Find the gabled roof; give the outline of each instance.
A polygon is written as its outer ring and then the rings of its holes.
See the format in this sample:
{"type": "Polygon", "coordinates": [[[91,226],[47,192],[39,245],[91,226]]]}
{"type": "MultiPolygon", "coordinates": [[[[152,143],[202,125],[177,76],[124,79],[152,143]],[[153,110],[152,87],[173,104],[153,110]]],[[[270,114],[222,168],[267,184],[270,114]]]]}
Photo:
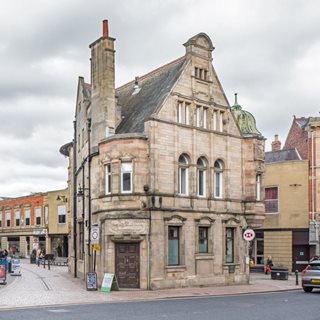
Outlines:
{"type": "Polygon", "coordinates": [[[117,105],[121,107],[121,112],[122,120],[116,129],[116,133],[139,133],[144,131],[144,123],[147,118],[154,114],[172,88],[172,87],[182,72],[185,59],[185,55],[151,72],[116,89],[116,95],[118,99],[117,105]]]}
{"type": "Polygon", "coordinates": [[[308,159],[308,133],[306,130],[306,126],[308,123],[310,118],[306,118],[304,117],[296,118],[295,115],[284,146],[283,149],[287,150],[296,148],[303,159],[308,159]]]}
{"type": "Polygon", "coordinates": [[[284,161],[297,160],[301,160],[301,158],[297,150],[295,149],[289,149],[285,150],[281,150],[275,151],[265,152],[265,162],[268,163],[284,161]]]}

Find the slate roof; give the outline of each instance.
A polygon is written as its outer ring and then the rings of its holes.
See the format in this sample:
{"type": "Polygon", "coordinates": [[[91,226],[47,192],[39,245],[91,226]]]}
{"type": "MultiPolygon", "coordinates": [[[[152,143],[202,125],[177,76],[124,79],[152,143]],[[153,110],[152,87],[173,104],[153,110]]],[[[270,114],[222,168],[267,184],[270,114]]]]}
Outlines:
{"type": "Polygon", "coordinates": [[[139,88],[134,95],[134,90],[135,80],[132,81],[116,89],[116,95],[118,99],[118,105],[121,106],[121,112],[122,120],[116,129],[116,133],[140,133],[144,132],[144,121],[158,110],[157,109],[161,104],[182,72],[185,59],[185,57],[183,56],[137,79],[139,88]]]}
{"type": "Polygon", "coordinates": [[[285,150],[281,150],[275,151],[265,152],[265,162],[268,163],[284,161],[297,160],[301,160],[301,158],[297,150],[295,149],[289,149],[285,150]]]}

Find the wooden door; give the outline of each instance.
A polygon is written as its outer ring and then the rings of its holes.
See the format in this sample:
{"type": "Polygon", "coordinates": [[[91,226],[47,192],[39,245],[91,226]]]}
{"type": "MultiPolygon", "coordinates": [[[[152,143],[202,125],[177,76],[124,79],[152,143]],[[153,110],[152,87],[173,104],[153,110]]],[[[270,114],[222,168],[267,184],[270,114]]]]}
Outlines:
{"type": "Polygon", "coordinates": [[[116,265],[115,267],[118,284],[120,288],[140,288],[140,243],[116,243],[116,257],[115,261],[116,265]]]}

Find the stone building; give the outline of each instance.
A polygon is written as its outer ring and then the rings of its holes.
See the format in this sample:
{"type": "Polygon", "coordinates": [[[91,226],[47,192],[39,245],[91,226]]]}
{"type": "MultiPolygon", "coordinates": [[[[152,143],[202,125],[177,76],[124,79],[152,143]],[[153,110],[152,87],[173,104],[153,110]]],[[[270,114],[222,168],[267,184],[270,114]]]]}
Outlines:
{"type": "Polygon", "coordinates": [[[108,22],[104,20],[102,37],[91,44],[91,84],[86,83],[83,78],[79,78],[76,104],[73,142],[61,147],[60,152],[70,157],[69,172],[69,191],[73,199],[70,210],[74,213],[72,239],[70,246],[70,272],[83,279],[86,272],[96,270],[100,285],[105,272],[115,273],[119,286],[123,288],[155,289],[188,286],[241,283],[248,283],[248,247],[241,234],[247,226],[259,227],[264,219],[264,206],[260,191],[264,165],[264,139],[256,128],[253,116],[242,109],[237,103],[231,109],[212,64],[212,52],[214,48],[207,34],[201,33],[189,39],[185,44],[185,55],[120,87],[115,89],[115,62],[114,38],[109,37],[108,22]],[[99,250],[92,251],[90,231],[95,224],[99,229],[99,250]]]}
{"type": "Polygon", "coordinates": [[[44,193],[37,193],[26,196],[11,198],[3,198],[0,201],[0,250],[8,249],[9,254],[18,256],[24,258],[30,257],[32,250],[40,247],[48,253],[53,253],[57,256],[68,257],[68,246],[69,216],[67,211],[68,191],[66,189],[62,190],[51,191],[44,193]]]}

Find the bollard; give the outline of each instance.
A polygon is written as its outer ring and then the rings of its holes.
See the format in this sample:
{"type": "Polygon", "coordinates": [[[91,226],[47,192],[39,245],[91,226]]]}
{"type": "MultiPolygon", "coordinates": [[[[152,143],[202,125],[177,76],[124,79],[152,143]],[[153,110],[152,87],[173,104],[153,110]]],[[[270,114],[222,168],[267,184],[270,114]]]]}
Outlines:
{"type": "Polygon", "coordinates": [[[50,270],[50,259],[48,259],[48,270],[50,270]]]}
{"type": "Polygon", "coordinates": [[[298,270],[295,271],[296,281],[296,285],[299,285],[298,275],[298,273],[299,275],[298,270]]]}

